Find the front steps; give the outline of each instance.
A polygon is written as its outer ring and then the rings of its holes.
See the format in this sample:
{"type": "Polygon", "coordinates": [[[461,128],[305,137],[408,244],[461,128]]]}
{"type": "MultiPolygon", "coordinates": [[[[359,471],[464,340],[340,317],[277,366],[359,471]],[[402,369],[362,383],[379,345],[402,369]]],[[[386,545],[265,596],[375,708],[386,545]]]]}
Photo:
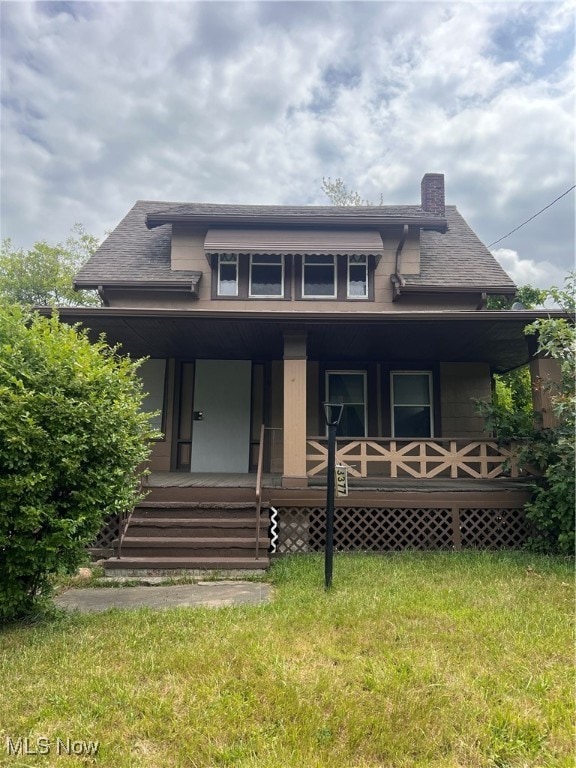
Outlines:
{"type": "Polygon", "coordinates": [[[140,503],[135,509],[122,544],[121,556],[117,558],[118,542],[114,543],[115,555],[103,563],[105,570],[111,574],[116,571],[165,571],[262,570],[269,567],[269,510],[262,507],[258,558],[256,558],[256,511],[253,503],[205,503],[149,501],[140,503]]]}

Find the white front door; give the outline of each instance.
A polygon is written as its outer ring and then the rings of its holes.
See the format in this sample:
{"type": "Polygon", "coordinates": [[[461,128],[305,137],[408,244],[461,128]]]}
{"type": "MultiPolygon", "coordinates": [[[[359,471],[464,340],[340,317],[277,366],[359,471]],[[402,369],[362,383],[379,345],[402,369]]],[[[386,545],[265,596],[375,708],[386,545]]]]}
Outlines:
{"type": "Polygon", "coordinates": [[[244,360],[197,360],[195,366],[194,413],[192,436],[191,472],[214,472],[247,473],[249,469],[251,388],[252,362],[244,360]]]}

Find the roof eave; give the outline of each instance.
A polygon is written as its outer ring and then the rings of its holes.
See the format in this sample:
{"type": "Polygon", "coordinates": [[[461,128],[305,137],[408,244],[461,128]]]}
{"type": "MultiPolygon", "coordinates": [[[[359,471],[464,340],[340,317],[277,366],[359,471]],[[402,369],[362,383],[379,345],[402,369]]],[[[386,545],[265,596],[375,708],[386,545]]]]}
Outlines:
{"type": "Polygon", "coordinates": [[[411,285],[407,283],[402,286],[402,293],[422,293],[426,294],[433,293],[471,293],[475,294],[484,293],[492,295],[515,295],[517,290],[516,286],[488,285],[475,285],[471,286],[467,285],[426,285],[422,284],[416,285],[411,285]]]}
{"type": "Polygon", "coordinates": [[[314,310],[266,310],[262,309],[246,310],[229,310],[139,307],[50,307],[38,306],[33,309],[44,315],[50,315],[55,311],[71,317],[111,316],[140,317],[189,317],[217,319],[243,319],[252,321],[265,322],[274,320],[295,322],[302,321],[341,323],[358,322],[362,323],[401,322],[415,322],[419,323],[423,320],[469,320],[482,322],[489,318],[512,322],[520,320],[529,323],[537,319],[560,318],[574,322],[574,316],[560,309],[512,310],[474,310],[450,309],[428,310],[406,310],[363,312],[355,310],[330,312],[314,310]]]}
{"type": "Polygon", "coordinates": [[[268,214],[181,214],[165,215],[161,213],[155,214],[146,214],[146,227],[150,229],[167,224],[184,223],[226,226],[248,225],[252,226],[271,225],[282,225],[314,227],[323,226],[340,226],[348,228],[379,228],[385,226],[401,226],[405,225],[442,231],[447,229],[447,221],[445,217],[409,217],[388,217],[384,215],[375,216],[355,217],[351,215],[345,216],[338,214],[328,216],[324,215],[308,215],[292,214],[288,215],[268,214]]]}
{"type": "Polygon", "coordinates": [[[202,272],[193,273],[174,280],[107,280],[105,281],[75,280],[73,286],[75,290],[91,290],[126,289],[177,291],[182,291],[196,293],[198,285],[202,276],[202,272]]]}

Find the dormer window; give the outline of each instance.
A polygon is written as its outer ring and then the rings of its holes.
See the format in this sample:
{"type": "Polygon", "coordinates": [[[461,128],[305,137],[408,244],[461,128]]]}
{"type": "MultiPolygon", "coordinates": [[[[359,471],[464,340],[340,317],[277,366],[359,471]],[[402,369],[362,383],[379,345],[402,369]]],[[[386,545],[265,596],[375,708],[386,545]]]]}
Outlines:
{"type": "Polygon", "coordinates": [[[238,254],[220,254],[218,257],[218,296],[238,296],[238,254]]]}
{"type": "Polygon", "coordinates": [[[249,295],[252,298],[282,298],[284,295],[284,260],[282,255],[258,255],[252,254],[250,258],[249,295]]]}
{"type": "Polygon", "coordinates": [[[368,268],[367,257],[364,255],[349,255],[347,259],[347,298],[352,299],[364,299],[368,298],[368,268]]]}
{"type": "Polygon", "coordinates": [[[334,256],[328,255],[312,255],[308,256],[304,256],[302,272],[302,298],[336,298],[337,292],[336,260],[334,256]]]}

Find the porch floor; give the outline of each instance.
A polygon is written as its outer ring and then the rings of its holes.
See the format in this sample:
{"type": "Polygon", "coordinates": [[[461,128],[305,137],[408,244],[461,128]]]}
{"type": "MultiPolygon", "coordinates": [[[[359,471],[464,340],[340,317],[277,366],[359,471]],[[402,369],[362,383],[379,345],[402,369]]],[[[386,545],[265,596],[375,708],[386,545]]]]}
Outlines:
{"type": "MultiPolygon", "coordinates": [[[[439,477],[430,479],[406,477],[396,478],[376,477],[359,479],[348,477],[349,490],[393,492],[472,492],[517,491],[528,490],[530,481],[526,479],[497,478],[489,479],[460,478],[456,479],[439,477]]],[[[154,471],[147,477],[147,488],[233,488],[256,489],[256,473],[199,473],[154,471]]],[[[277,489],[282,487],[282,475],[269,473],[262,476],[263,488],[277,489]]],[[[309,478],[308,488],[316,490],[326,487],[326,477],[318,475],[309,478]]]]}
{"type": "MultiPolygon", "coordinates": [[[[159,488],[188,487],[211,488],[256,488],[256,473],[199,473],[181,472],[153,471],[147,478],[147,487],[159,488]]],[[[274,474],[263,474],[263,487],[270,488],[277,488],[281,487],[282,476],[274,474]]]]}

